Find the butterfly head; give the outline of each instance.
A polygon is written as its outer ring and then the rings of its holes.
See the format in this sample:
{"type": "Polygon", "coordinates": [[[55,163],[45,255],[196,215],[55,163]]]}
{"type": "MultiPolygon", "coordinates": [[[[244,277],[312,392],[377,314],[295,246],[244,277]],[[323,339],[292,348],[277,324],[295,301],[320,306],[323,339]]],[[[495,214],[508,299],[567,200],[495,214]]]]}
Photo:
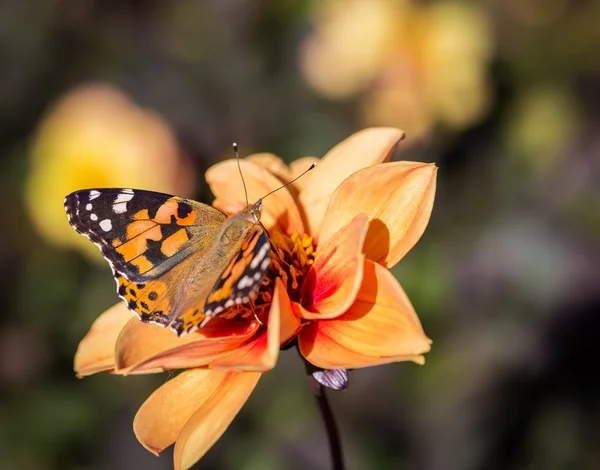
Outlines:
{"type": "Polygon", "coordinates": [[[247,220],[253,224],[259,224],[262,212],[262,198],[256,201],[256,203],[247,206],[242,212],[243,217],[247,220]]]}

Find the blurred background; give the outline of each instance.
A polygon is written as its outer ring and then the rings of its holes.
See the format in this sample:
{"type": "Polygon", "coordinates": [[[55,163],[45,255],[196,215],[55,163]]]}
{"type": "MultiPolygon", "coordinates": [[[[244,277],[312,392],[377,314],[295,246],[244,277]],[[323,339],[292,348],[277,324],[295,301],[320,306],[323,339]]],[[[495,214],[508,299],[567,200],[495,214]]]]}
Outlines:
{"type": "MultiPolygon", "coordinates": [[[[600,184],[600,3],[593,0],[410,1],[406,0],[282,1],[6,0],[0,3],[0,196],[3,202],[0,242],[0,469],[26,470],[81,469],[172,469],[171,450],[157,458],[143,449],[132,434],[132,420],[138,406],[167,376],[114,377],[104,374],[76,380],[72,369],[73,353],[95,318],[117,300],[110,271],[93,246],[69,228],[61,204],[68,191],[91,186],[142,187],[212,201],[202,175],[211,164],[232,156],[231,142],[239,141],[242,155],[267,150],[288,161],[306,155],[320,156],[352,132],[373,125],[397,126],[408,132],[393,158],[438,162],[438,194],[430,226],[417,246],[394,270],[412,300],[434,345],[424,367],[402,363],[353,372],[349,391],[329,394],[340,424],[349,469],[471,470],[480,469],[600,469],[600,184]]],[[[265,376],[234,423],[196,468],[249,470],[329,468],[325,435],[298,356],[285,351],[276,370],[265,376]]]]}

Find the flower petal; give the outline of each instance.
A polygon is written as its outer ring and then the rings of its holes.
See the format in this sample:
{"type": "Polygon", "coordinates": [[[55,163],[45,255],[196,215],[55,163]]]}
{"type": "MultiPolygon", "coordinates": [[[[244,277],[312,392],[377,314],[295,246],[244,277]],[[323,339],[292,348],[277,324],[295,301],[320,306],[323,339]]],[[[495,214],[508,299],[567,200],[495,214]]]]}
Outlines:
{"type": "Polygon", "coordinates": [[[258,166],[267,170],[274,175],[284,183],[290,181],[290,176],[291,174],[290,169],[280,158],[273,154],[269,153],[256,153],[258,154],[253,154],[245,158],[245,160],[257,164],[258,166]]]}
{"type": "MultiPolygon", "coordinates": [[[[276,278],[275,283],[275,292],[277,292],[277,300],[279,304],[280,314],[280,345],[282,346],[286,344],[290,341],[295,338],[301,326],[301,319],[293,313],[291,301],[283,284],[280,278],[276,278]]],[[[274,300],[276,299],[274,295],[274,300]]]]}
{"type": "Polygon", "coordinates": [[[275,366],[278,356],[280,345],[280,320],[283,309],[286,320],[291,314],[291,309],[289,299],[286,300],[287,295],[281,295],[284,290],[283,285],[280,280],[275,287],[267,325],[263,332],[255,337],[246,344],[233,351],[224,357],[213,360],[208,366],[212,369],[232,369],[240,371],[266,371],[270,370],[275,366]]]}
{"type": "MultiPolygon", "coordinates": [[[[184,470],[189,468],[201,458],[224,432],[247,400],[259,380],[261,373],[253,372],[206,371],[212,374],[226,374],[211,394],[204,394],[205,399],[201,403],[197,410],[186,423],[179,435],[178,435],[174,451],[174,470],[184,470]]],[[[211,374],[211,380],[200,380],[197,386],[213,380],[211,374]]],[[[191,399],[182,395],[183,401],[191,399]]]]}
{"type": "Polygon", "coordinates": [[[86,336],[82,340],[79,345],[74,360],[74,369],[78,376],[81,377],[104,371],[113,371],[115,364],[115,344],[121,331],[127,323],[133,316],[124,303],[120,302],[106,311],[95,320],[86,336]]]}
{"type": "MultiPolygon", "coordinates": [[[[289,168],[290,172],[289,180],[292,180],[298,177],[304,172],[308,170],[313,164],[318,166],[320,159],[314,157],[310,157],[306,156],[295,160],[291,163],[289,168]]],[[[306,175],[292,184],[298,191],[302,191],[305,187],[309,180],[306,175]]]]}
{"type": "MultiPolygon", "coordinates": [[[[204,369],[192,369],[181,373],[157,389],[143,404],[138,411],[133,422],[134,433],[142,445],[151,452],[157,455],[176,441],[177,437],[196,412],[209,408],[208,412],[213,414],[211,424],[215,425],[214,420],[229,419],[227,424],[231,421],[254,387],[261,374],[227,372],[204,369]],[[239,407],[233,407],[231,402],[239,403],[239,407]]],[[[211,436],[207,436],[207,450],[222,433],[226,426],[221,429],[215,429],[211,436]]]]}
{"type": "Polygon", "coordinates": [[[155,325],[143,323],[134,317],[124,328],[118,339],[116,349],[116,367],[119,374],[127,374],[151,373],[174,369],[182,369],[203,366],[215,359],[229,353],[249,341],[256,332],[256,326],[254,322],[248,323],[228,322],[215,317],[201,329],[197,331],[182,337],[177,337],[171,330],[155,325]]]}
{"type": "Polygon", "coordinates": [[[329,151],[319,163],[316,168],[304,177],[303,188],[298,198],[299,202],[306,213],[308,228],[307,232],[312,236],[314,240],[318,240],[320,230],[330,197],[341,182],[347,177],[356,171],[388,160],[399,141],[404,138],[404,132],[398,129],[390,128],[373,128],[360,131],[346,139],[329,151]]]}
{"type": "Polygon", "coordinates": [[[353,303],[362,281],[363,264],[364,256],[362,252],[364,242],[368,227],[368,217],[364,214],[359,214],[342,228],[320,249],[314,264],[310,269],[303,283],[301,291],[301,316],[306,319],[331,319],[343,314],[353,303]]]}
{"type": "Polygon", "coordinates": [[[363,251],[368,258],[387,267],[393,266],[414,246],[425,230],[431,214],[435,194],[437,169],[434,164],[404,161],[383,164],[361,170],[348,177],[336,190],[330,200],[321,234],[320,243],[326,241],[358,213],[366,213],[369,217],[370,223],[363,251]]]}
{"type": "MultiPolygon", "coordinates": [[[[246,207],[246,199],[236,160],[227,160],[210,167],[206,174],[206,179],[216,197],[213,205],[228,214],[235,214],[246,207]]],[[[268,197],[263,206],[262,221],[267,228],[278,226],[289,235],[295,232],[304,233],[304,225],[297,205],[293,197],[287,188],[282,188],[268,197]]],[[[282,185],[281,181],[267,170],[250,161],[240,160],[240,164],[248,192],[248,200],[252,203],[282,185]]]]}
{"type": "Polygon", "coordinates": [[[425,336],[418,318],[407,296],[397,281],[389,271],[380,265],[369,260],[365,260],[363,281],[355,302],[345,314],[333,320],[316,321],[308,324],[299,333],[299,346],[301,354],[311,363],[324,369],[355,368],[406,360],[423,363],[422,354],[430,350],[430,340],[425,336]]]}

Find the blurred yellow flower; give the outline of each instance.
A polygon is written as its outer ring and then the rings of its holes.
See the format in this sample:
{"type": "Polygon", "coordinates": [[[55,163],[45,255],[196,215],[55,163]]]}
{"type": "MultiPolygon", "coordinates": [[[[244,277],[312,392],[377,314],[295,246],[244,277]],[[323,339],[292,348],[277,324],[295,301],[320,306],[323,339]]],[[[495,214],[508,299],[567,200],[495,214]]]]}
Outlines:
{"type": "Polygon", "coordinates": [[[64,246],[75,246],[90,254],[94,253],[100,259],[95,249],[84,239],[73,232],[65,221],[62,203],[65,194],[78,189],[89,187],[121,187],[150,188],[156,191],[185,195],[192,190],[193,179],[178,149],[173,132],[165,121],[155,113],[139,107],[115,87],[102,84],[89,84],[72,90],[52,108],[42,121],[33,139],[30,155],[30,166],[25,189],[26,202],[32,221],[41,234],[51,242],[64,246]]]}
{"type": "Polygon", "coordinates": [[[479,120],[487,111],[489,95],[486,65],[491,53],[491,31],[483,13],[471,5],[450,1],[446,1],[425,5],[403,0],[350,0],[342,2],[338,0],[327,0],[316,4],[316,26],[314,32],[304,43],[300,53],[300,66],[305,79],[316,92],[330,98],[342,99],[363,92],[362,103],[365,123],[369,125],[386,125],[403,127],[414,137],[424,136],[438,122],[455,129],[463,128],[479,120]]]}

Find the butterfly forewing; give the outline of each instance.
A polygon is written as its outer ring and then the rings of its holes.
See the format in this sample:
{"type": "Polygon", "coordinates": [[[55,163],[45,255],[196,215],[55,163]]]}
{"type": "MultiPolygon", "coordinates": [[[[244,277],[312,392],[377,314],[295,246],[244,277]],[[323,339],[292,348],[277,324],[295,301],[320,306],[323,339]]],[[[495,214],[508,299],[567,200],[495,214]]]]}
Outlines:
{"type": "Polygon", "coordinates": [[[194,252],[194,243],[201,240],[212,230],[226,219],[226,215],[214,208],[194,201],[156,192],[126,189],[90,189],[72,193],[65,198],[65,208],[71,225],[97,245],[116,273],[120,273],[131,281],[141,283],[159,276],[173,267],[194,252]]]}
{"type": "Polygon", "coordinates": [[[217,315],[227,308],[247,302],[254,296],[262,284],[266,272],[270,264],[270,243],[262,227],[256,225],[245,238],[240,248],[234,255],[217,280],[207,297],[203,312],[209,317],[217,315]]]}

